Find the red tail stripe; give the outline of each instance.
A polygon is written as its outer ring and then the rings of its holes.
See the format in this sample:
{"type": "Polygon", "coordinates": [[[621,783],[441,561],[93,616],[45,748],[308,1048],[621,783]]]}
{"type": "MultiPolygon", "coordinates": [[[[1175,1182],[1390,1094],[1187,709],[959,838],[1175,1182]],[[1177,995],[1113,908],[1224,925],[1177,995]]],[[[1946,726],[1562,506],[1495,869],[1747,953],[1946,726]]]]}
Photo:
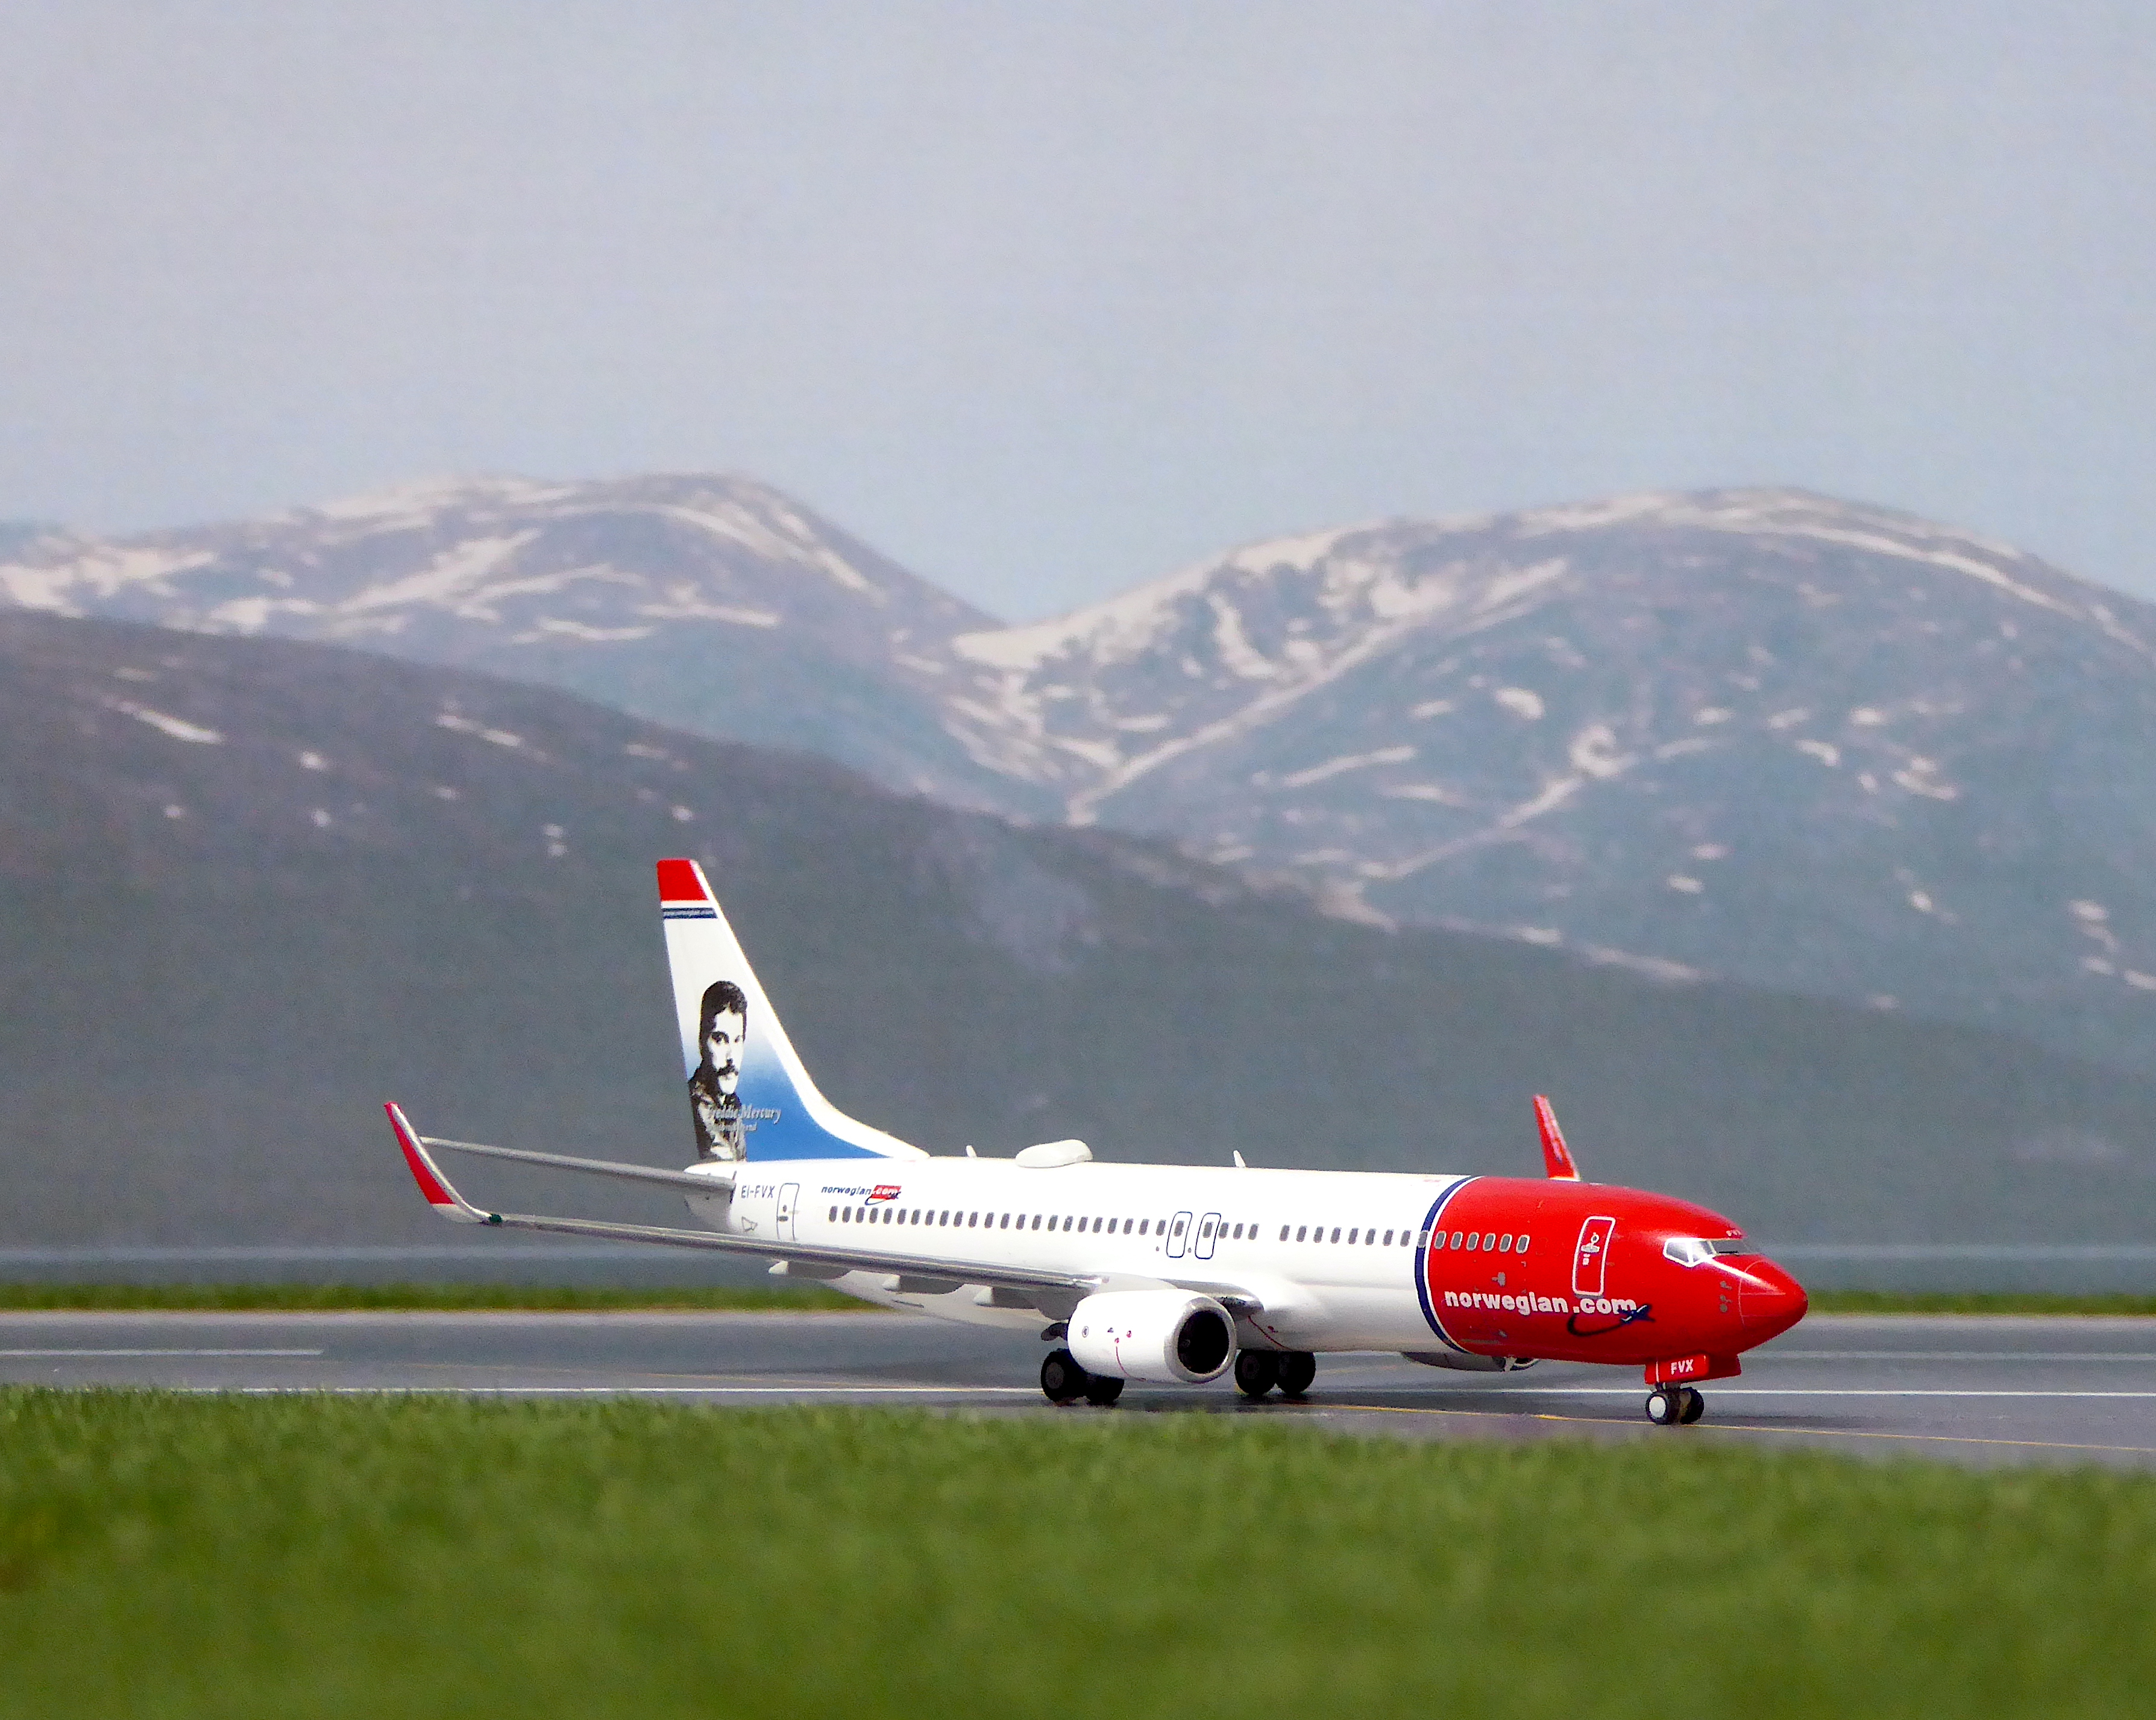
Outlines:
{"type": "Polygon", "coordinates": [[[708,901],[708,894],[699,880],[694,864],[686,859],[660,860],[656,864],[659,894],[662,903],[708,901]]]}

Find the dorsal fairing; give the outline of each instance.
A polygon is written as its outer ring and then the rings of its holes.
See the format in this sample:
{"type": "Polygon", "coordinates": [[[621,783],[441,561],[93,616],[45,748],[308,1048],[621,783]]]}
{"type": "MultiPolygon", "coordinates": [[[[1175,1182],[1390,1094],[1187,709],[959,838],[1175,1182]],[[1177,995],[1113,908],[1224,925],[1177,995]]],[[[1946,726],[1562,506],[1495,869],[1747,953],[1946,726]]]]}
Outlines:
{"type": "Polygon", "coordinates": [[[819,1093],[801,1062],[696,861],[679,858],[657,862],[658,885],[683,1060],[699,1157],[708,1161],[859,1157],[924,1158],[921,1150],[842,1113],[819,1093]]]}

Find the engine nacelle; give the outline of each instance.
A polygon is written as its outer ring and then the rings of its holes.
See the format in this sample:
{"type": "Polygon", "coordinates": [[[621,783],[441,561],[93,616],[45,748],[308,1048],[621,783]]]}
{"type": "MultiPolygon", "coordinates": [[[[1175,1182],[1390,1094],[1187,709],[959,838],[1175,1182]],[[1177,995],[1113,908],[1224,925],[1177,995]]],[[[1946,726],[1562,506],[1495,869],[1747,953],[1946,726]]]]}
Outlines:
{"type": "Polygon", "coordinates": [[[1201,1384],[1219,1378],[1233,1363],[1236,1352],[1233,1318],[1216,1300],[1194,1292],[1166,1290],[1099,1292],[1081,1302],[1068,1322],[1068,1347],[1074,1358],[1090,1373],[1152,1382],[1201,1384]]]}
{"type": "Polygon", "coordinates": [[[1534,1365],[1536,1358],[1485,1356],[1456,1352],[1402,1353],[1404,1359],[1424,1365],[1457,1371],[1487,1373],[1518,1371],[1534,1365]]]}

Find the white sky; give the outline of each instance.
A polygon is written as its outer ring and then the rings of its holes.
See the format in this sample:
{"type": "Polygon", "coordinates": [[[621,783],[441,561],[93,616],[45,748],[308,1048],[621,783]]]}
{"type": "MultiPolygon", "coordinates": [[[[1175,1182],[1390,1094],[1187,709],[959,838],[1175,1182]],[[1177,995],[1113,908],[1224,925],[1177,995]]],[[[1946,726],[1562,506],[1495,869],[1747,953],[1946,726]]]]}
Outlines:
{"type": "Polygon", "coordinates": [[[718,467],[765,476],[984,608],[1022,619],[1103,594],[1242,539],[1365,518],[1561,501],[1640,488],[1779,480],[1898,506],[2007,537],[2080,572],[2156,598],[2156,12],[2144,5],[1467,0],[1408,4],[118,4],[0,0],[0,513],[116,530],[249,513],[445,470],[575,475],[718,467]]]}

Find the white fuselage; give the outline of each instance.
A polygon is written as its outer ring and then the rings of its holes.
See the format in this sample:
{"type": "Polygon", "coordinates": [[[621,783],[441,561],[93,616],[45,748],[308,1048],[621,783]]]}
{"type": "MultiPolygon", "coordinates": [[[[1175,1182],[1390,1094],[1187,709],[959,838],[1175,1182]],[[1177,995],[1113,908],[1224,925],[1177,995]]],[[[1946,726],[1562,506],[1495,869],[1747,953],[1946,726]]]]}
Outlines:
{"type": "Polygon", "coordinates": [[[711,1228],[732,1234],[916,1262],[910,1276],[857,1270],[826,1281],[863,1300],[976,1323],[1037,1330],[1059,1314],[1053,1296],[1035,1302],[965,1283],[966,1267],[1025,1269],[1097,1279],[1104,1290],[1162,1285],[1255,1296],[1263,1305],[1253,1324],[1240,1321],[1245,1339],[1301,1351],[1439,1348],[1417,1294],[1418,1232],[1461,1176],[1077,1163],[1042,1168],[978,1158],[848,1159],[757,1161],[742,1166],[731,1198],[690,1196],[690,1209],[711,1228]],[[947,1263],[954,1289],[921,1272],[921,1261],[947,1263]]]}

